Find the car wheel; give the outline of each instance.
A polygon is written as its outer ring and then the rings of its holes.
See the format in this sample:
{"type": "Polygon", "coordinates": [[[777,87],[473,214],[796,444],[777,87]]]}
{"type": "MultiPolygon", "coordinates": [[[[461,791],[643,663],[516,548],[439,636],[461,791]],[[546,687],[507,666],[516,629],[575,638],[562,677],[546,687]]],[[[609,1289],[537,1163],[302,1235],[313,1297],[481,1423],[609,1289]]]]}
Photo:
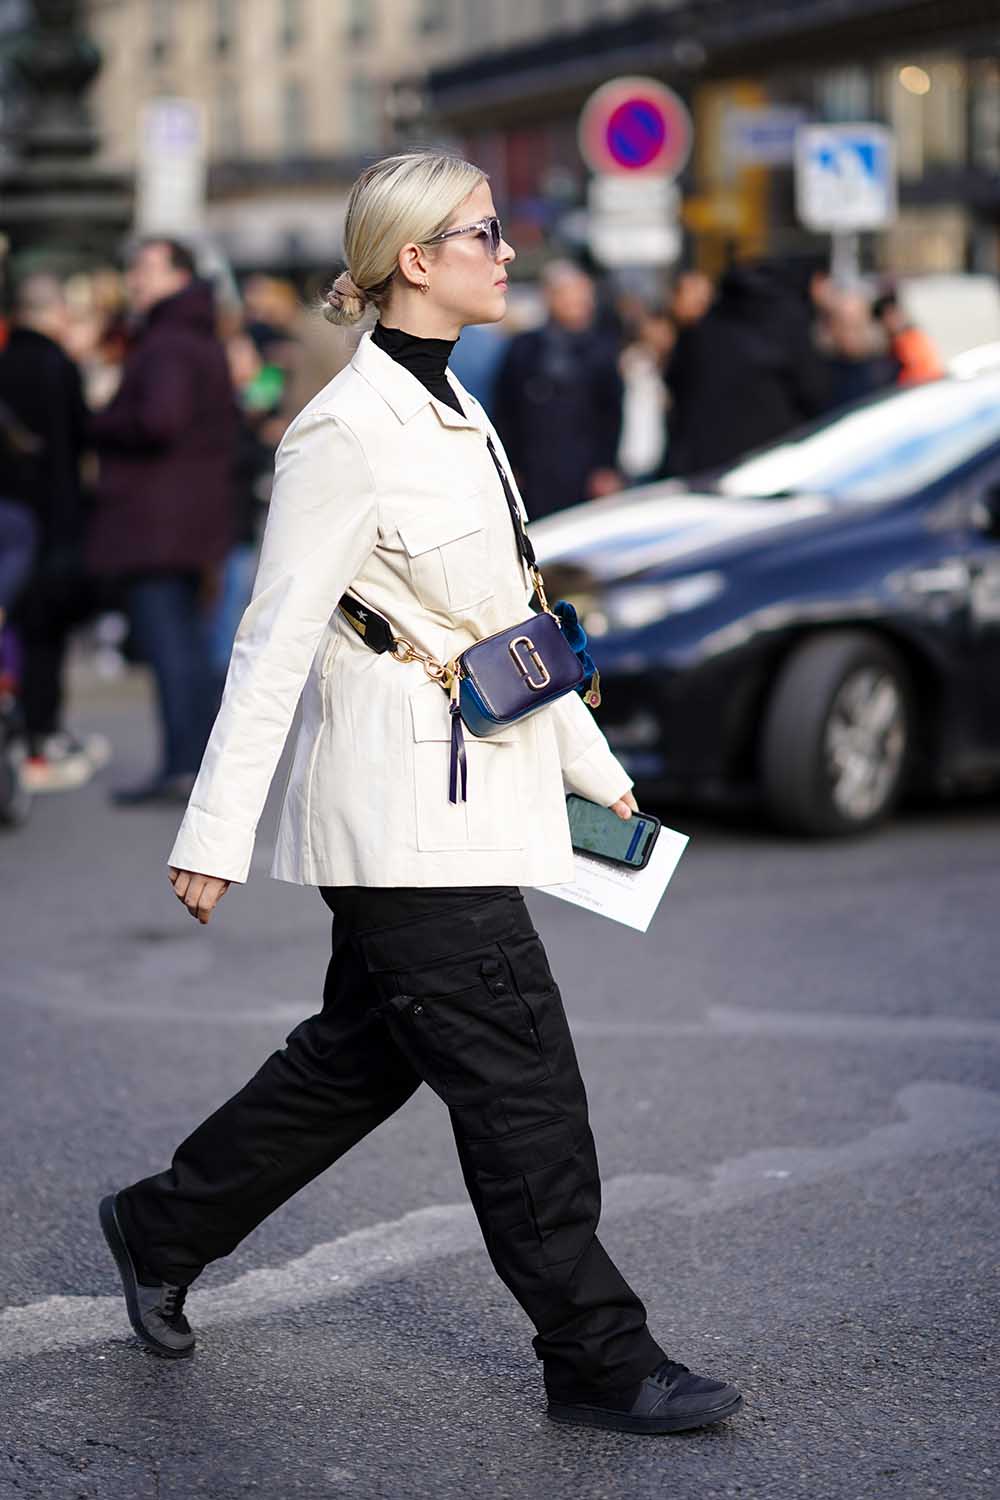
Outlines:
{"type": "Polygon", "coordinates": [[[888,643],[861,631],[814,636],[799,647],[783,665],[770,700],[762,734],[760,769],[765,798],[772,813],[783,826],[806,834],[834,835],[865,831],[883,820],[892,809],[902,786],[910,735],[909,687],[903,661],[888,643]]]}

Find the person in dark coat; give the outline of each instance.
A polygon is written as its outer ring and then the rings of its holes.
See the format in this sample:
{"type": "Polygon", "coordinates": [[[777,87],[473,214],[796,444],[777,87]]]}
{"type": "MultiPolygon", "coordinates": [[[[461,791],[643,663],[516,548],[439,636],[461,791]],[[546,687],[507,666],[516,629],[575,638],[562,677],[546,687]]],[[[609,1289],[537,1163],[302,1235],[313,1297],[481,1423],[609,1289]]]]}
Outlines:
{"type": "Polygon", "coordinates": [[[891,353],[887,332],[874,318],[869,300],[861,291],[839,289],[828,310],[825,325],[831,375],[831,409],[842,407],[872,395],[893,385],[897,380],[898,366],[891,353]]]}
{"type": "Polygon", "coordinates": [[[30,514],[35,535],[34,559],[12,615],[22,646],[20,702],[29,753],[21,774],[33,791],[61,790],[82,784],[108,755],[107,741],[95,736],[93,762],[85,744],[63,728],[63,673],[70,632],[92,612],[93,602],[83,563],[85,503],[80,475],[86,437],[87,415],[80,372],[63,347],[69,316],[61,281],[48,273],[33,273],[15,287],[11,334],[0,356],[0,401],[20,428],[20,441],[0,443],[0,499],[20,505],[30,514]]]}
{"type": "Polygon", "coordinates": [[[236,433],[235,402],[226,354],[216,332],[212,288],[195,276],[194,260],[185,247],[164,238],[142,242],[130,263],[127,279],[131,307],[141,320],[116,396],[91,422],[100,461],[96,513],[87,551],[94,571],[121,580],[136,644],[155,674],[162,735],[161,764],[151,780],[113,794],[119,804],[187,800],[217,708],[202,611],[206,581],[212,579],[230,549],[234,527],[233,474],[236,433]]]}
{"type": "Polygon", "coordinates": [[[665,472],[675,476],[690,475],[732,462],[822,412],[829,403],[827,368],[813,341],[809,313],[801,297],[783,280],[779,270],[760,263],[733,267],[722,277],[716,302],[700,320],[680,332],[666,374],[672,402],[669,420],[670,440],[665,472]]]}
{"type": "Polygon", "coordinates": [[[555,261],[546,268],[542,282],[550,317],[543,327],[513,337],[496,376],[493,419],[515,470],[529,516],[533,519],[623,487],[624,482],[615,465],[622,423],[623,388],[614,341],[594,327],[595,299],[593,283],[585,271],[568,261],[555,261]]]}
{"type": "Polygon", "coordinates": [[[0,634],[11,608],[17,601],[31,571],[37,547],[37,524],[32,510],[24,501],[11,498],[21,489],[20,476],[26,459],[41,448],[39,440],[25,428],[7,405],[0,399],[0,634]]]}

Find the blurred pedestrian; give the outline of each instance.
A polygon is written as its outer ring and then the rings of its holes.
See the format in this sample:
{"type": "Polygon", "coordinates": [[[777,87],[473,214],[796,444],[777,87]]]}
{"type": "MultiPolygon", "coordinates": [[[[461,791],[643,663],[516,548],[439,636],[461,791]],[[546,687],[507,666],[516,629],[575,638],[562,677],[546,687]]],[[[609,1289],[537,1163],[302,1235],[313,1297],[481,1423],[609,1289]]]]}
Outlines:
{"type": "Polygon", "coordinates": [[[522,333],[511,339],[496,377],[495,420],[521,486],[529,516],[536,518],[620,488],[623,480],[616,467],[622,421],[623,389],[614,342],[594,327],[596,299],[592,277],[569,260],[551,261],[541,279],[549,319],[541,328],[522,333]]]}
{"type": "Polygon", "coordinates": [[[622,351],[620,365],[624,388],[623,424],[616,465],[631,484],[639,484],[653,478],[661,469],[666,449],[668,420],[668,396],[664,373],[677,338],[676,325],[664,307],[638,309],[633,313],[634,336],[622,351]]]}
{"type": "Polygon", "coordinates": [[[354,351],[355,341],[346,331],[334,332],[315,312],[322,303],[322,293],[329,280],[329,275],[311,280],[298,304],[290,338],[284,348],[294,350],[294,357],[285,373],[279,410],[261,429],[261,437],[276,446],[289,422],[338,373],[348,364],[354,351]]]}
{"type": "Polygon", "coordinates": [[[0,630],[4,626],[11,609],[19,597],[31,571],[37,545],[37,523],[33,507],[24,499],[13,498],[25,490],[21,475],[22,464],[27,457],[40,451],[41,441],[26,429],[6,404],[0,400],[0,630]]]}
{"type": "Polygon", "coordinates": [[[709,310],[715,298],[715,286],[713,280],[704,272],[694,269],[680,271],[674,281],[669,303],[669,312],[675,327],[679,330],[691,327],[700,322],[709,310]]]}
{"type": "Polygon", "coordinates": [[[0,497],[21,503],[33,513],[37,541],[31,570],[12,615],[21,644],[20,704],[28,743],[23,778],[32,791],[60,791],[84,784],[111,753],[102,735],[84,740],[64,728],[64,670],[71,631],[93,611],[94,601],[84,566],[85,503],[81,475],[87,419],[80,371],[62,346],[69,327],[69,311],[61,282],[52,275],[34,272],[15,286],[10,337],[0,357],[0,398],[28,438],[0,448],[0,497]]]}
{"type": "Polygon", "coordinates": [[[126,278],[131,307],[139,323],[115,397],[91,422],[100,461],[95,521],[88,544],[93,569],[121,582],[136,645],[154,673],[161,732],[160,764],[151,778],[113,794],[118,805],[188,799],[217,706],[202,607],[234,537],[233,469],[236,435],[234,395],[225,351],[216,334],[212,286],[197,278],[191,251],[172,240],[156,238],[140,243],[131,259],[126,278]]]}
{"type": "Polygon", "coordinates": [[[292,284],[283,279],[255,272],[248,277],[242,291],[244,329],[254,343],[264,363],[288,369],[294,361],[301,304],[292,284]]]}
{"type": "Polygon", "coordinates": [[[465,159],[418,151],[369,165],[351,191],[344,234],[348,265],[327,296],[330,321],[353,326],[373,304],[380,316],[346,370],[297,418],[281,446],[254,597],[241,625],[220,713],[169,863],[175,893],[191,916],[205,924],[231,884],[248,879],[256,826],[301,694],[303,710],[272,873],[318,890],[335,918],[323,1009],[300,1023],[247,1084],[178,1146],[169,1168],[105,1196],[100,1223],[121,1275],[129,1318],[143,1345],[165,1358],[191,1356],[196,1339],[183,1310],[188,1287],[209,1263],[229,1254],[264,1219],[391,1116],[427,1081],[448,1107],[466,1183],[494,1266],[534,1324],[552,1420],[643,1434],[717,1423],[740,1408],[739,1392],[667,1358],[648,1330],[645,1309],[597,1238],[601,1188],[585,1093],[559,992],[517,882],[543,885],[573,877],[565,789],[574,789],[627,820],[636,808],[625,774],[578,694],[571,692],[506,731],[504,744],[469,737],[449,796],[448,743],[460,749],[446,695],[416,659],[402,660],[397,629],[423,656],[521,623],[535,582],[524,562],[521,508],[497,434],[446,365],[462,326],[502,319],[511,260],[485,174],[465,159]],[[468,752],[468,805],[457,789],[468,752]],[[351,589],[351,624],[337,607],[351,589]]]}
{"type": "Polygon", "coordinates": [[[472,324],[463,329],[450,361],[450,366],[465,388],[476,398],[492,418],[496,413],[496,383],[509,341],[509,334],[496,326],[472,324]]]}
{"type": "Polygon", "coordinates": [[[280,405],[282,393],[265,377],[266,371],[255,344],[245,332],[227,339],[226,346],[236,399],[237,435],[234,456],[234,539],[222,567],[219,591],[208,617],[208,633],[211,664],[221,692],[239,622],[250,599],[262,523],[271,486],[275,445],[266,438],[280,405]]]}
{"type": "Polygon", "coordinates": [[[681,329],[666,374],[671,397],[670,438],[665,471],[671,475],[692,475],[735,461],[753,449],[779,437],[826,407],[828,391],[824,365],[813,344],[807,313],[801,298],[786,285],[778,269],[763,262],[733,267],[723,276],[716,301],[699,320],[681,329]]]}
{"type": "Polygon", "coordinates": [[[888,351],[896,366],[896,383],[905,386],[940,378],[945,372],[943,363],[933,341],[925,331],[908,320],[895,289],[890,288],[877,297],[872,306],[872,316],[884,331],[888,339],[888,351]]]}
{"type": "Polygon", "coordinates": [[[871,302],[863,292],[841,288],[826,309],[825,330],[831,376],[829,407],[834,409],[868,396],[895,383],[898,368],[891,354],[886,330],[873,318],[871,302]]]}

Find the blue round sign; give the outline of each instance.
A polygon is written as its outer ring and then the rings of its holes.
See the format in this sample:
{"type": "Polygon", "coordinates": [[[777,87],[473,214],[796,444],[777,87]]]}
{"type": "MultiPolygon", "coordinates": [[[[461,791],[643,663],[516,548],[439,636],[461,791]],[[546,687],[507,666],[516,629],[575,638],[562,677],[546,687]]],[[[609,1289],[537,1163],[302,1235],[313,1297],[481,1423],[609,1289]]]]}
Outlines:
{"type": "Polygon", "coordinates": [[[626,169],[646,168],[661,154],[667,134],[667,122],[663,113],[650,100],[643,98],[630,98],[613,110],[608,120],[605,132],[607,148],[613,159],[626,169]]]}

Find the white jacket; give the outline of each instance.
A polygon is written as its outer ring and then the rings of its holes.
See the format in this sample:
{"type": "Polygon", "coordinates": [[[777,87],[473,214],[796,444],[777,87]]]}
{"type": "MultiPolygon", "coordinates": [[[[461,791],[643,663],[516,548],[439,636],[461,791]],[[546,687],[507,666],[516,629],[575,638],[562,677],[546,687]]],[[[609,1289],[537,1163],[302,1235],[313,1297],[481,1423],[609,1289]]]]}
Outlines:
{"type": "Polygon", "coordinates": [[[390,618],[396,632],[443,662],[477,640],[527,617],[531,586],[519,554],[503,489],[485,442],[488,432],[509,471],[501,445],[481,407],[448,372],[469,420],[437,399],[365,334],[351,361],[292,422],[278,449],[273,493],[252,598],[239,626],[219,711],[169,864],[242,883],[248,877],[257,824],[300,697],[303,715],[283,801],[271,874],[285,881],[318,885],[417,886],[555,884],[574,876],[563,787],[608,806],[633,784],[575,691],[488,741],[467,734],[468,802],[449,803],[449,699],[416,662],[404,665],[371,650],[336,610],[346,587],[390,618]]]}

